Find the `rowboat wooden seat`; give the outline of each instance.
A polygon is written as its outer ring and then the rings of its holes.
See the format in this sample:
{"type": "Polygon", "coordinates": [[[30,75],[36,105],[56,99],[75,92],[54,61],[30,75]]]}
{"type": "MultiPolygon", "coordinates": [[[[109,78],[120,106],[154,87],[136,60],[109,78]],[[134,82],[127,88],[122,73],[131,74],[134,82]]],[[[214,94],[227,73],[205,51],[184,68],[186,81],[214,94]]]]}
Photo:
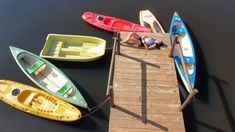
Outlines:
{"type": "Polygon", "coordinates": [[[30,74],[38,75],[41,71],[43,71],[44,70],[46,66],[45,62],[41,61],[42,60],[38,60],[28,68],[25,70],[30,74]]]}
{"type": "Polygon", "coordinates": [[[73,87],[73,86],[68,83],[66,83],[62,88],[57,91],[57,93],[65,97],[67,97],[73,95],[73,94],[75,91],[73,87]]]}
{"type": "Polygon", "coordinates": [[[75,91],[74,88],[70,88],[64,95],[64,97],[67,97],[72,96],[75,91]]]}

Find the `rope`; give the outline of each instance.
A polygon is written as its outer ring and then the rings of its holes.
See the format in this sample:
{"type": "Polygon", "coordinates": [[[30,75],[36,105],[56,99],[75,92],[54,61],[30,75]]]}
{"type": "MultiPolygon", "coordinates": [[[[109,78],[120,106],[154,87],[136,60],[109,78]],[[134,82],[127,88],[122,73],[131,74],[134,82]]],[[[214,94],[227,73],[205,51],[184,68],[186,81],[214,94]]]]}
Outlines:
{"type": "Polygon", "coordinates": [[[83,116],[81,117],[84,118],[90,116],[92,114],[102,107],[108,100],[110,100],[111,97],[109,95],[105,100],[96,106],[90,109],[92,111],[90,113],[86,114],[83,116]]]}
{"type": "Polygon", "coordinates": [[[113,48],[114,47],[109,47],[104,50],[112,50],[113,48]]]}

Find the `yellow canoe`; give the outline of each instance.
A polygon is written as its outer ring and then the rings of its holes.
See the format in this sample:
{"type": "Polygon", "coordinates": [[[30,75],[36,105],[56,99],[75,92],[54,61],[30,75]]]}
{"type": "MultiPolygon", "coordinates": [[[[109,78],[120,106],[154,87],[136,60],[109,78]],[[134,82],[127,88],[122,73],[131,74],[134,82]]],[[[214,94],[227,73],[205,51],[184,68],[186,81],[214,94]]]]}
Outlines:
{"type": "Polygon", "coordinates": [[[106,41],[100,38],[96,37],[89,36],[75,35],[52,34],[51,34],[48,34],[45,44],[40,54],[41,57],[46,58],[63,61],[69,61],[86,62],[95,60],[99,58],[104,55],[105,51],[106,43],[106,41]]]}
{"type": "Polygon", "coordinates": [[[74,121],[80,119],[82,115],[80,111],[75,107],[43,91],[36,88],[9,80],[0,80],[0,100],[18,109],[27,113],[46,118],[59,121],[66,121],[64,122],[74,121]]]}

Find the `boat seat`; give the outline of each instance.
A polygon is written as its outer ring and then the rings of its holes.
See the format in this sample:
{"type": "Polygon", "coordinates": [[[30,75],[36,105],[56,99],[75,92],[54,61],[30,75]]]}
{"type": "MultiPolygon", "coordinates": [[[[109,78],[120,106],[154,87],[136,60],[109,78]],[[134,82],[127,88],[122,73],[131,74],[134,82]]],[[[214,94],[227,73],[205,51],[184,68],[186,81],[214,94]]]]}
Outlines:
{"type": "Polygon", "coordinates": [[[111,21],[111,19],[109,18],[105,18],[104,20],[103,18],[103,22],[105,25],[109,25],[111,21]]]}
{"type": "Polygon", "coordinates": [[[35,97],[35,96],[37,93],[32,92],[32,93],[28,95],[28,97],[24,100],[23,104],[26,105],[31,105],[32,102],[35,97]]]}
{"type": "Polygon", "coordinates": [[[38,60],[28,68],[25,70],[30,74],[38,75],[41,71],[45,69],[46,65],[44,61],[38,60]]]}
{"type": "MultiPolygon", "coordinates": [[[[194,64],[195,63],[195,59],[192,57],[184,56],[184,60],[186,64],[194,64]]],[[[180,56],[176,56],[174,57],[177,61],[177,62],[181,63],[181,60],[180,56]]]]}
{"type": "Polygon", "coordinates": [[[62,88],[57,91],[57,93],[65,97],[71,96],[74,92],[74,89],[72,85],[68,83],[66,83],[62,88]]]}
{"type": "Polygon", "coordinates": [[[64,52],[69,52],[76,53],[81,51],[81,47],[75,47],[71,48],[61,48],[61,51],[64,52]]]}
{"type": "Polygon", "coordinates": [[[172,32],[176,34],[181,34],[179,35],[186,33],[186,30],[184,28],[178,27],[173,27],[172,30],[172,32]]]}
{"type": "Polygon", "coordinates": [[[63,46],[64,46],[64,42],[62,41],[57,41],[56,44],[55,50],[53,54],[54,56],[58,57],[60,55],[60,51],[63,46]]]}

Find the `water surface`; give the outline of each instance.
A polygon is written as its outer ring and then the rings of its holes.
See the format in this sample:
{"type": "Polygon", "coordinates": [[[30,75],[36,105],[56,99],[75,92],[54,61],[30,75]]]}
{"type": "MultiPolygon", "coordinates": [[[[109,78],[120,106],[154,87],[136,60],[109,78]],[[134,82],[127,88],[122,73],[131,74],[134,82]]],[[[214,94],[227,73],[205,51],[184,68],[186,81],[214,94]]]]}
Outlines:
{"type": "MultiPolygon", "coordinates": [[[[107,47],[112,47],[112,33],[100,30],[82,21],[81,16],[85,11],[90,11],[125,19],[139,24],[139,11],[143,9],[149,9],[160,21],[165,30],[169,31],[170,22],[174,11],[178,13],[187,24],[194,41],[197,54],[198,70],[196,87],[200,91],[192,104],[184,110],[185,124],[187,131],[194,132],[212,132],[217,131],[230,132],[235,131],[235,117],[234,113],[235,109],[235,89],[235,73],[233,69],[235,66],[235,46],[233,36],[235,28],[234,24],[235,20],[234,14],[235,10],[235,2],[231,0],[226,0],[202,1],[204,0],[190,1],[185,0],[177,1],[168,1],[150,0],[146,1],[138,0],[115,0],[88,1],[76,0],[39,0],[41,1],[33,0],[29,1],[25,0],[0,0],[0,38],[1,42],[0,55],[0,78],[12,80],[35,86],[23,73],[16,64],[11,55],[8,46],[11,45],[39,54],[43,46],[48,33],[74,34],[96,36],[107,40],[107,47]]],[[[71,123],[63,123],[32,116],[24,113],[13,108],[0,101],[0,122],[1,132],[23,131],[48,132],[54,131],[63,132],[67,131],[74,132],[89,132],[93,131],[98,132],[104,132],[108,130],[109,107],[108,103],[100,110],[91,116],[79,121],[71,123]]],[[[107,82],[110,62],[111,50],[107,50],[105,56],[98,61],[86,64],[78,63],[68,63],[54,62],[77,86],[81,87],[81,91],[91,106],[95,106],[105,99],[106,86],[107,82]]],[[[179,88],[183,94],[185,91],[180,82],[179,88]]]]}

